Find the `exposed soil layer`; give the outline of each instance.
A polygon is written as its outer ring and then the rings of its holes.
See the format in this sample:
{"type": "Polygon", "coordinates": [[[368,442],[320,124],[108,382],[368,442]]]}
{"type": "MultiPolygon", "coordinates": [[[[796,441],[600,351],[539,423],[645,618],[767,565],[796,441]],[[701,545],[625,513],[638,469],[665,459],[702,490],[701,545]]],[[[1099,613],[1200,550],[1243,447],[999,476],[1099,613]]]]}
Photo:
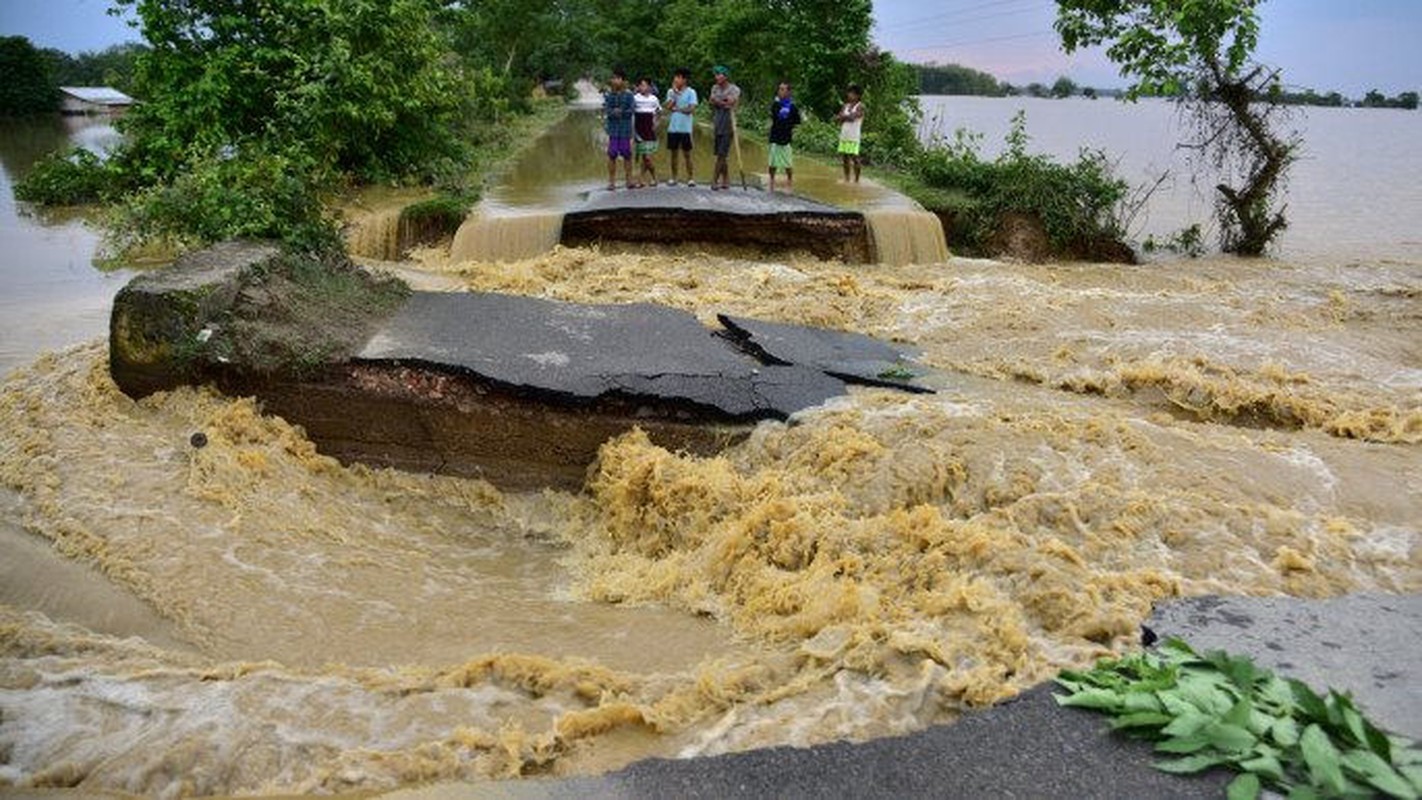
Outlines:
{"type": "Polygon", "coordinates": [[[590,305],[483,292],[411,292],[395,280],[371,277],[349,265],[297,262],[264,245],[229,243],[134,280],[114,301],[110,362],[116,385],[136,398],[187,384],[212,383],[229,395],[257,397],[268,411],[302,426],[322,451],[343,461],[486,479],[504,488],[580,487],[603,442],[639,427],[660,447],[708,456],[743,438],[757,420],[785,418],[845,393],[847,383],[889,385],[920,392],[899,348],[856,334],[738,320],[730,333],[706,327],[688,312],[654,304],[590,305]],[[765,341],[781,353],[767,354],[765,341]]]}
{"type": "Polygon", "coordinates": [[[792,196],[769,195],[762,191],[748,193],[738,188],[719,193],[662,186],[654,190],[593,193],[582,206],[564,215],[561,243],[571,246],[607,242],[647,242],[663,244],[732,242],[759,247],[768,252],[805,251],[825,259],[837,259],[853,264],[873,261],[869,232],[863,215],[792,196]]]}

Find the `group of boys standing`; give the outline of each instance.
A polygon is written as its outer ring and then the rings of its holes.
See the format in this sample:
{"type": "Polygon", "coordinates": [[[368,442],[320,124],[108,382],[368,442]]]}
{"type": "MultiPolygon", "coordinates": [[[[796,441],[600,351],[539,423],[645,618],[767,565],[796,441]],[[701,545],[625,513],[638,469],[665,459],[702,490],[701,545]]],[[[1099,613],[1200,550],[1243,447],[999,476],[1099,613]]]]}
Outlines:
{"type": "MultiPolygon", "coordinates": [[[[678,152],[685,165],[688,187],[696,187],[691,155],[695,113],[701,98],[689,84],[690,69],[676,69],[672,85],[664,99],[658,98],[649,76],[639,77],[635,93],[627,89],[625,71],[614,70],[603,108],[608,144],[608,190],[616,190],[617,160],[623,159],[628,190],[658,185],[653,155],[658,151],[656,128],[661,113],[669,113],[666,141],[671,157],[671,186],[679,185],[678,152]],[[642,163],[638,181],[632,179],[634,155],[642,163]]],[[[729,153],[737,135],[735,112],[739,106],[741,89],[730,81],[728,68],[716,65],[707,99],[712,109],[713,151],[716,160],[710,189],[729,190],[729,153]]],[[[789,82],[781,82],[770,106],[769,191],[774,191],[778,169],[785,171],[787,191],[793,191],[793,129],[803,121],[789,82]]],[[[841,124],[839,147],[846,181],[859,182],[861,133],[864,110],[859,86],[851,85],[835,121],[841,124]]]]}

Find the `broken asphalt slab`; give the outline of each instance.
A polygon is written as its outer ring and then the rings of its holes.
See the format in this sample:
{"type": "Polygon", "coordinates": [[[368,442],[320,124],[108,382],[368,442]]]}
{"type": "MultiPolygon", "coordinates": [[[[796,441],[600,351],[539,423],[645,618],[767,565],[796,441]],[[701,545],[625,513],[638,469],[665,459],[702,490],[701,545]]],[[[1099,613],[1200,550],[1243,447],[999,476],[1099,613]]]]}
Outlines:
{"type": "Polygon", "coordinates": [[[911,368],[916,352],[858,334],[718,314],[718,320],[742,347],[751,350],[768,363],[808,365],[848,382],[890,387],[912,392],[928,392],[932,391],[912,383],[912,378],[924,371],[920,368],[911,368]]]}
{"type": "Polygon", "coordinates": [[[317,263],[284,256],[265,243],[231,242],[185,256],[172,266],[136,277],[116,297],[111,321],[110,369],[117,386],[134,398],[183,385],[210,383],[231,395],[256,396],[264,409],[302,427],[321,452],[348,463],[484,478],[506,489],[580,488],[603,443],[639,427],[658,447],[700,455],[717,454],[744,437],[761,420],[782,420],[848,392],[846,381],[827,370],[848,352],[879,353],[883,346],[857,334],[832,334],[836,349],[804,363],[766,357],[762,349],[678,309],[650,304],[590,305],[504,294],[416,292],[347,264],[317,263]]]}
{"type": "MultiPolygon", "coordinates": [[[[1221,798],[1233,773],[1217,770],[1194,776],[1178,776],[1154,770],[1151,745],[1110,732],[1106,715],[1056,705],[1053,686],[1046,683],[1004,704],[965,716],[955,724],[932,727],[914,734],[859,743],[836,742],[808,748],[777,747],[710,757],[644,760],[603,776],[539,782],[512,782],[478,787],[479,796],[517,798],[810,798],[833,797],[878,798],[938,797],[997,798],[1221,798]]],[[[1357,595],[1331,599],[1199,597],[1161,603],[1147,624],[1161,636],[1181,636],[1199,650],[1224,649],[1314,685],[1352,692],[1360,705],[1387,729],[1417,738],[1421,726],[1419,666],[1422,654],[1422,595],[1357,595]]],[[[395,793],[401,800],[446,797],[441,786],[395,793]]]]}
{"type": "Polygon", "coordinates": [[[1218,650],[1248,654],[1257,664],[1320,689],[1327,687],[1352,693],[1359,707],[1380,727],[1422,742],[1422,595],[1366,595],[1307,601],[1280,597],[1201,597],[1164,604],[1156,610],[1147,624],[1160,636],[1179,636],[1199,652],[1218,650]]]}
{"type": "Polygon", "coordinates": [[[417,293],[392,317],[385,321],[355,358],[362,362],[389,362],[458,371],[518,392],[569,403],[583,403],[614,394],[653,403],[689,406],[727,420],[781,419],[846,392],[844,382],[810,365],[764,364],[717,336],[687,312],[652,304],[586,305],[510,295],[479,293],[417,293]]]}

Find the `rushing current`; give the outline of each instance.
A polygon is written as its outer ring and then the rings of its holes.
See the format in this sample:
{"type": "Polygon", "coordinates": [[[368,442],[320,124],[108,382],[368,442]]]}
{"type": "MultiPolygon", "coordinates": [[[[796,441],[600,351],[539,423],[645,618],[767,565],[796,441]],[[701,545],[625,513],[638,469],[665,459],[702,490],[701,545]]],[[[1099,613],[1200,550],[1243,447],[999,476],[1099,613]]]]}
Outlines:
{"type": "MultiPolygon", "coordinates": [[[[100,309],[118,281],[91,271],[49,290],[57,263],[35,244],[32,265],[9,261],[0,276],[29,293],[0,299],[0,554],[0,783],[170,795],[384,790],[412,784],[599,772],[648,755],[681,756],[895,734],[950,720],[1137,640],[1137,626],[1159,598],[1215,592],[1320,597],[1352,591],[1419,592],[1422,579],[1422,261],[1408,245],[1363,255],[1317,248],[1269,261],[1212,259],[1131,266],[1013,264],[957,258],[934,264],[848,265],[792,256],[772,261],[693,251],[561,249],[500,264],[430,247],[397,268],[424,288],[494,290],[567,300],[668,303],[709,319],[720,312],[855,331],[919,346],[935,396],[864,389],[784,423],[763,422],[746,442],[710,459],[663,451],[636,431],[606,443],[581,492],[506,494],[478,481],[341,466],[251,400],[188,388],[133,402],[109,380],[100,309]],[[45,301],[67,336],[12,311],[45,301]]],[[[81,223],[20,217],[9,204],[7,229],[69,243],[81,223]]],[[[1367,220],[1368,206],[1356,198],[1346,212],[1367,220]]]]}

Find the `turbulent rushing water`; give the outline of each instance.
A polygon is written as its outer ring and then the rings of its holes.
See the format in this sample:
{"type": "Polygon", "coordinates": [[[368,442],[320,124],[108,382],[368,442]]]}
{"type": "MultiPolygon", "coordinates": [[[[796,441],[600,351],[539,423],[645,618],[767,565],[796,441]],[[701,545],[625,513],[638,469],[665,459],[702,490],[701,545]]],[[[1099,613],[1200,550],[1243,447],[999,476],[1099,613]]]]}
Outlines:
{"type": "Polygon", "coordinates": [[[1422,591],[1422,263],[1412,258],[1317,257],[1297,262],[1220,260],[1144,266],[1030,266],[966,260],[923,266],[846,266],[796,258],[774,263],[695,253],[561,251],[511,264],[468,263],[431,250],[403,270],[431,286],[508,291],[568,300],[664,302],[710,319],[717,311],[847,329],[919,344],[940,394],[920,397],[867,389],[786,423],[763,423],[747,442],[714,459],[659,450],[635,432],[607,444],[582,493],[503,494],[480,482],[344,467],[319,455],[298,431],[245,401],[187,389],[132,402],[108,380],[102,340],[17,365],[0,384],[0,676],[0,782],[172,794],[382,789],[423,781],[598,771],[646,754],[683,755],[909,731],[997,700],[1111,649],[1129,646],[1153,600],[1207,592],[1325,596],[1353,590],[1422,591]],[[194,430],[208,433],[207,448],[186,445],[194,430]]]}

